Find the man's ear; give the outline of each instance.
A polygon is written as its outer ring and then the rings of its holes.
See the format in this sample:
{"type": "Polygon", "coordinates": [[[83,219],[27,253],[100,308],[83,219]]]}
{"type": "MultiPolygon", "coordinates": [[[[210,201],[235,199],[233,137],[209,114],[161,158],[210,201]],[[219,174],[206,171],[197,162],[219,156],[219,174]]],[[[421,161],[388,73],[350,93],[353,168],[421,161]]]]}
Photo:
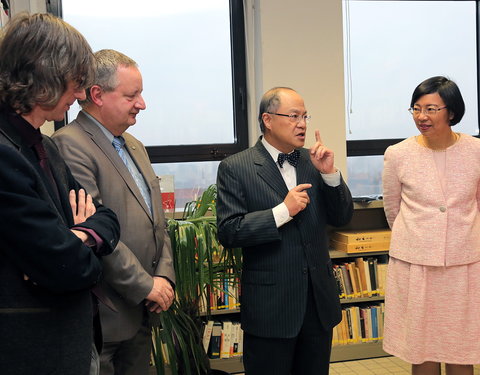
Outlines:
{"type": "Polygon", "coordinates": [[[265,126],[265,128],[269,129],[270,131],[271,127],[271,115],[267,113],[263,113],[262,115],[262,119],[265,126]]]}
{"type": "Polygon", "coordinates": [[[91,101],[96,105],[98,106],[102,106],[103,105],[103,101],[102,96],[104,92],[103,92],[102,88],[98,85],[93,85],[93,86],[89,88],[91,101]]]}

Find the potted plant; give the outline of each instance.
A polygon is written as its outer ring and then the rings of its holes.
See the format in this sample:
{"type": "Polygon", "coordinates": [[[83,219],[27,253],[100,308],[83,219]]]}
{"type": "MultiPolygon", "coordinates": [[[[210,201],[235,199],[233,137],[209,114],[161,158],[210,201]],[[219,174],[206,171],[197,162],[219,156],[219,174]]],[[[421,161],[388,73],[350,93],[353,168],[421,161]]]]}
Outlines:
{"type": "Polygon", "coordinates": [[[199,199],[187,204],[184,211],[184,220],[168,220],[168,227],[174,255],[174,264],[177,282],[176,287],[176,299],[169,310],[156,315],[153,323],[153,355],[157,375],[163,375],[167,366],[173,374],[197,375],[210,373],[209,361],[203,346],[201,329],[203,321],[199,308],[201,301],[204,302],[206,317],[210,315],[212,307],[209,296],[213,289],[223,289],[223,285],[219,285],[216,280],[227,280],[228,284],[232,285],[238,282],[241,268],[241,249],[224,249],[218,241],[216,221],[216,185],[210,185],[199,199]]]}

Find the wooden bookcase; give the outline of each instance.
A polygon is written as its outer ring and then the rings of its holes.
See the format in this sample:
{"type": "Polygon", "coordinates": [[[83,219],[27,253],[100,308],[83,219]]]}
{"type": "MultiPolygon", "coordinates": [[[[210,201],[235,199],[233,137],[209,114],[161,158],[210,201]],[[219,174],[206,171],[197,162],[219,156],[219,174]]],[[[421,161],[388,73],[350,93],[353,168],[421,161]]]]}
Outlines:
{"type": "MultiPolygon", "coordinates": [[[[383,201],[378,200],[368,203],[355,203],[354,207],[355,209],[351,222],[340,229],[344,230],[355,230],[362,231],[367,230],[388,228],[388,224],[386,220],[383,208],[383,201]]],[[[352,360],[381,357],[390,355],[382,350],[382,343],[380,340],[376,342],[340,345],[332,346],[331,362],[338,362],[352,360]]],[[[368,257],[385,256],[389,251],[383,251],[359,253],[350,254],[340,251],[331,250],[330,255],[332,261],[341,260],[350,261],[358,257],[368,257]]],[[[372,302],[384,302],[384,296],[372,296],[359,298],[341,299],[342,305],[353,305],[372,302]]],[[[337,230],[340,228],[332,228],[329,230],[337,230]]]]}
{"type": "MultiPolygon", "coordinates": [[[[341,228],[343,230],[364,230],[388,228],[383,209],[383,203],[381,200],[368,203],[355,203],[355,209],[353,217],[349,224],[341,228]]],[[[355,344],[339,345],[332,347],[331,362],[336,362],[390,356],[382,350],[382,342],[376,342],[355,344]]],[[[210,359],[212,369],[222,370],[233,374],[244,372],[243,362],[241,357],[237,358],[221,359],[210,359]]],[[[385,251],[349,254],[339,251],[331,250],[330,255],[333,261],[342,258],[351,258],[384,255],[389,253],[385,251]]],[[[357,304],[368,302],[383,302],[384,296],[373,296],[375,297],[344,299],[340,300],[342,304],[357,304]]],[[[234,315],[239,313],[241,309],[223,310],[212,311],[212,315],[234,315]]],[[[329,230],[337,230],[340,228],[329,228],[329,230]]]]}

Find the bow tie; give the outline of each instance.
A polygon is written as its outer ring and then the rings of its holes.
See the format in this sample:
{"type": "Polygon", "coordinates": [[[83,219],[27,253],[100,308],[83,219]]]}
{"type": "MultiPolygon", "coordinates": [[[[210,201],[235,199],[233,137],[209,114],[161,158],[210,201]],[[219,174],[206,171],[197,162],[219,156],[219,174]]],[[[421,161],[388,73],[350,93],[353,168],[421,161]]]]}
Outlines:
{"type": "Polygon", "coordinates": [[[288,154],[280,153],[277,160],[280,167],[281,168],[283,168],[283,165],[286,159],[293,167],[297,167],[300,154],[299,150],[294,150],[294,151],[288,154]]]}

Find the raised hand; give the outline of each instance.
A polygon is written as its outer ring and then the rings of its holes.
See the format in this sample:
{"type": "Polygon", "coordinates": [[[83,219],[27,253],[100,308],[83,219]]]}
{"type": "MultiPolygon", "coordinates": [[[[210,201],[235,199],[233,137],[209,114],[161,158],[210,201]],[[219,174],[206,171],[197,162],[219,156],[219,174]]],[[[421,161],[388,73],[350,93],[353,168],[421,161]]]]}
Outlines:
{"type": "Polygon", "coordinates": [[[336,171],[334,164],[334,152],[325,146],[324,145],[319,130],[315,130],[315,134],[316,142],[310,149],[310,158],[312,163],[315,167],[318,170],[322,173],[327,174],[335,173],[336,171]]]}

